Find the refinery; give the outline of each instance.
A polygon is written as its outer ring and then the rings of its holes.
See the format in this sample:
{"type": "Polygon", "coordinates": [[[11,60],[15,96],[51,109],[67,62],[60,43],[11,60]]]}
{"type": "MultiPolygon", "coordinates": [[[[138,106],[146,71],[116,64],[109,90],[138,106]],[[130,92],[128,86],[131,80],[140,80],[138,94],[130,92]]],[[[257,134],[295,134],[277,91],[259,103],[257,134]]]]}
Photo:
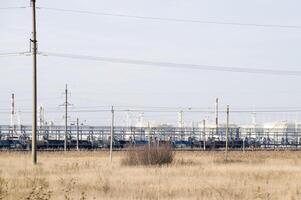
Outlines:
{"type": "MultiPolygon", "coordinates": [[[[297,121],[292,122],[281,120],[268,123],[256,123],[256,113],[251,113],[251,123],[247,124],[219,123],[218,100],[216,98],[215,111],[215,124],[208,120],[202,120],[192,123],[185,123],[184,116],[184,111],[177,111],[177,123],[159,123],[153,120],[145,120],[143,112],[139,114],[139,119],[133,124],[128,118],[126,123],[122,125],[114,124],[114,112],[112,107],[112,123],[107,125],[99,126],[95,125],[91,126],[87,124],[80,123],[78,119],[73,122],[66,120],[64,125],[60,125],[56,124],[52,121],[45,120],[45,112],[42,106],[39,109],[38,118],[37,141],[37,148],[42,149],[96,149],[94,148],[102,149],[109,148],[111,135],[113,136],[112,145],[115,149],[120,149],[132,146],[138,146],[150,144],[170,144],[175,148],[214,149],[220,149],[225,147],[228,138],[229,148],[238,149],[271,148],[299,148],[301,142],[300,137],[301,125],[297,121]]],[[[19,113],[15,112],[15,97],[13,93],[11,97],[10,120],[10,125],[0,125],[0,148],[7,149],[31,149],[31,144],[32,126],[22,124],[19,113]]]]}

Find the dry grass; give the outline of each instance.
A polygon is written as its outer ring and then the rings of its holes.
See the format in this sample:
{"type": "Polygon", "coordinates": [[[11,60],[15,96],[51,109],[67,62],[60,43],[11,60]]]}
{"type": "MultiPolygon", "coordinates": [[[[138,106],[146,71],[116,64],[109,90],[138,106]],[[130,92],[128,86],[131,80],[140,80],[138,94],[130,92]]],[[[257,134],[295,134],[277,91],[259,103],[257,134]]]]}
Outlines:
{"type": "Polygon", "coordinates": [[[177,152],[173,164],[166,166],[126,166],[120,165],[124,152],[114,152],[113,163],[109,163],[108,152],[70,152],[66,153],[54,152],[39,152],[39,165],[32,167],[29,153],[7,152],[0,152],[0,199],[82,199],[201,199],[222,199],[227,200],[238,199],[277,199],[281,200],[289,199],[293,200],[301,199],[301,152],[275,152],[248,152],[244,154],[240,152],[230,152],[228,162],[223,161],[223,152],[177,152]]]}
{"type": "Polygon", "coordinates": [[[147,146],[149,145],[142,147],[137,147],[131,148],[127,151],[122,159],[121,163],[125,165],[131,166],[140,165],[159,165],[159,166],[163,165],[167,165],[172,163],[174,157],[174,153],[171,146],[169,145],[160,145],[162,146],[153,145],[147,146]]]}

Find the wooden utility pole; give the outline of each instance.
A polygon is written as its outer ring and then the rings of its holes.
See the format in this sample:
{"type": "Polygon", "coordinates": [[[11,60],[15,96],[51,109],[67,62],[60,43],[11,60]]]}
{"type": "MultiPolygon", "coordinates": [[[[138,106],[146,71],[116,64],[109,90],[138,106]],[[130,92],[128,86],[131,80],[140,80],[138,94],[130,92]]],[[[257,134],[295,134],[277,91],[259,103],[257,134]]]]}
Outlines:
{"type": "Polygon", "coordinates": [[[67,137],[68,131],[67,133],[68,129],[68,88],[66,83],[65,90],[65,104],[64,102],[65,110],[65,130],[64,145],[64,151],[67,151],[67,137]]]}
{"type": "Polygon", "coordinates": [[[77,144],[76,142],[77,147],[77,151],[79,151],[79,120],[78,117],[76,122],[77,130],[77,144]]]}
{"type": "Polygon", "coordinates": [[[225,160],[227,160],[228,152],[228,142],[229,128],[229,105],[227,105],[227,112],[226,110],[227,115],[226,130],[226,140],[225,155],[225,160]]]}
{"type": "Polygon", "coordinates": [[[205,125],[206,121],[204,119],[203,121],[203,149],[205,152],[206,148],[206,130],[205,125]]]}
{"type": "Polygon", "coordinates": [[[114,128],[114,108],[112,105],[111,112],[111,118],[112,116],[111,123],[111,128],[110,143],[110,162],[112,162],[112,157],[113,143],[114,128]]]}
{"type": "Polygon", "coordinates": [[[32,56],[33,60],[32,77],[32,86],[33,91],[32,98],[33,98],[32,105],[32,160],[33,164],[37,164],[37,150],[36,146],[37,139],[36,135],[37,127],[37,47],[36,28],[36,0],[31,0],[32,12],[32,37],[31,41],[32,45],[32,56]]]}

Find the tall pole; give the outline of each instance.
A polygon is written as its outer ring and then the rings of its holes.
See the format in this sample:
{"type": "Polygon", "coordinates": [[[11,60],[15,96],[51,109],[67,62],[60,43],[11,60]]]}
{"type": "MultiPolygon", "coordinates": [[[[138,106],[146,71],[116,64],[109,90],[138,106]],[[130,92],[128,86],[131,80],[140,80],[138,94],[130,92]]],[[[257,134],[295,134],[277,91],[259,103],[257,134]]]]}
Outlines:
{"type": "Polygon", "coordinates": [[[77,125],[76,123],[77,127],[77,144],[76,142],[77,148],[77,152],[79,149],[79,120],[77,117],[77,125]]]}
{"type": "Polygon", "coordinates": [[[37,153],[36,144],[37,136],[36,138],[37,124],[37,48],[36,29],[36,0],[31,0],[32,12],[32,37],[31,41],[32,45],[32,55],[33,59],[32,78],[33,95],[32,110],[32,158],[33,164],[37,164],[37,153]]]}
{"type": "Polygon", "coordinates": [[[183,110],[182,110],[178,112],[178,125],[180,128],[181,136],[180,134],[181,143],[183,140],[184,129],[183,114],[183,110]]]}
{"type": "Polygon", "coordinates": [[[203,149],[205,152],[206,148],[206,131],[205,133],[206,130],[205,125],[206,121],[204,119],[203,121],[203,149]]]}
{"type": "Polygon", "coordinates": [[[218,98],[216,98],[215,107],[215,111],[216,121],[215,119],[216,125],[216,135],[217,137],[219,132],[218,129],[218,98]]]}
{"type": "Polygon", "coordinates": [[[150,149],[151,142],[150,138],[151,136],[151,132],[150,134],[151,130],[149,121],[148,120],[148,146],[150,149]]]}
{"type": "Polygon", "coordinates": [[[43,127],[42,127],[44,124],[44,118],[43,114],[44,116],[43,106],[40,106],[39,109],[39,118],[38,116],[39,120],[38,126],[39,130],[37,136],[38,140],[40,137],[40,136],[44,134],[43,127]]]}
{"type": "Polygon", "coordinates": [[[15,106],[14,93],[12,93],[11,98],[11,117],[10,115],[11,119],[9,120],[11,120],[10,125],[13,126],[14,124],[15,109],[15,106]]]}
{"type": "Polygon", "coordinates": [[[113,142],[114,128],[114,108],[112,105],[111,111],[112,117],[111,124],[111,128],[110,143],[110,162],[112,162],[112,156],[113,142]]]}
{"type": "Polygon", "coordinates": [[[68,132],[67,134],[68,128],[68,88],[66,83],[65,90],[65,105],[64,103],[65,107],[65,130],[64,145],[64,151],[67,151],[67,136],[68,132]]]}
{"type": "Polygon", "coordinates": [[[15,98],[14,93],[12,93],[11,100],[11,114],[10,119],[11,117],[10,121],[11,120],[10,124],[11,128],[11,136],[13,137],[15,130],[15,98]]]}
{"type": "Polygon", "coordinates": [[[226,111],[227,115],[226,130],[226,141],[225,156],[225,160],[227,160],[227,155],[228,157],[227,153],[228,155],[228,142],[229,128],[229,105],[227,105],[227,113],[226,111]]]}

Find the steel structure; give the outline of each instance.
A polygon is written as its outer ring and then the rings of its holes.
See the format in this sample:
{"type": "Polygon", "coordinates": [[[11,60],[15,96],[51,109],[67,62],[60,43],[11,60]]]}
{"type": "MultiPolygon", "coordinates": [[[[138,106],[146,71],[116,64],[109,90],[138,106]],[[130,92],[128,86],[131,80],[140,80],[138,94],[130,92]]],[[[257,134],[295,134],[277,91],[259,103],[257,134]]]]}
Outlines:
{"type": "MultiPolygon", "coordinates": [[[[216,148],[225,147],[226,135],[226,128],[220,127],[217,135],[216,129],[204,127],[199,128],[185,127],[174,127],[168,126],[164,127],[136,127],[114,126],[113,145],[116,144],[146,144],[155,142],[168,143],[174,144],[177,147],[185,147],[216,148]]],[[[243,128],[239,127],[237,128],[228,128],[228,143],[229,148],[242,147],[243,143],[248,147],[272,148],[297,147],[301,146],[301,128],[243,128]]],[[[68,148],[72,147],[76,148],[78,141],[80,149],[82,141],[89,142],[91,148],[104,147],[110,147],[110,141],[112,130],[112,126],[104,126],[68,125],[67,142],[68,148]]],[[[37,127],[37,144],[55,141],[64,147],[65,133],[65,126],[47,125],[37,127]]],[[[0,132],[1,141],[12,140],[26,144],[30,144],[32,131],[31,126],[19,126],[15,127],[15,133],[13,137],[11,136],[12,127],[8,125],[1,125],[0,132]]]]}

